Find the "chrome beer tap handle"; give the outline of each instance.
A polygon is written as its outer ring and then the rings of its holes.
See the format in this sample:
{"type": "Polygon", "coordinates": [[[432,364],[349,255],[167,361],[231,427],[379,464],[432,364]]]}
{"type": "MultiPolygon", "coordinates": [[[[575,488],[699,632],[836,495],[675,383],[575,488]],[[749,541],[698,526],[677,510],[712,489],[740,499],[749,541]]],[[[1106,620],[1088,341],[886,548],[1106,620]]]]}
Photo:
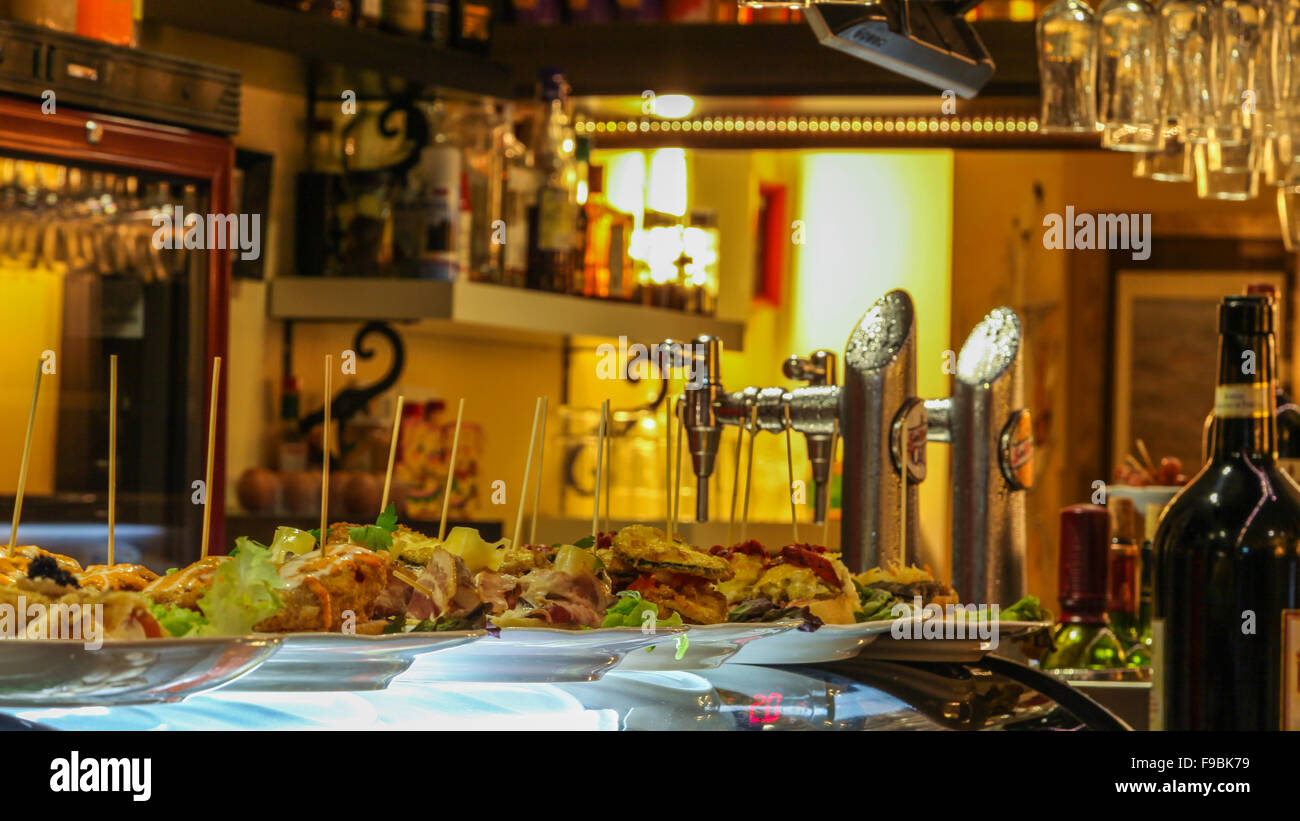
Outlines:
{"type": "Polygon", "coordinates": [[[683,413],[685,429],[697,486],[696,522],[707,522],[709,517],[709,480],[714,470],[720,441],[721,425],[716,407],[723,394],[720,378],[721,342],[713,336],[698,336],[690,345],[681,348],[681,361],[686,370],[686,386],[683,413]]]}
{"type": "MultiPolygon", "coordinates": [[[[804,432],[809,460],[812,470],[814,489],[814,523],[820,524],[825,522],[828,509],[832,460],[833,432],[823,433],[804,432]]],[[[807,382],[809,387],[827,387],[837,385],[837,355],[832,351],[820,348],[807,357],[791,356],[783,364],[783,373],[787,378],[807,382]]],[[[798,401],[793,392],[787,402],[791,407],[791,425],[797,429],[793,422],[795,411],[794,406],[798,401]]]]}

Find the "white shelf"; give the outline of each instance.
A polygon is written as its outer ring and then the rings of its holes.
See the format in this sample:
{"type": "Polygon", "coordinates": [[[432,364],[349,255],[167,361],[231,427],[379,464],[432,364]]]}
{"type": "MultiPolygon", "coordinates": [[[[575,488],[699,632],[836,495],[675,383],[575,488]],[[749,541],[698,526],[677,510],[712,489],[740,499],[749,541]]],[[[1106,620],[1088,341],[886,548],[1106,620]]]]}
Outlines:
{"type": "Polygon", "coordinates": [[[428,280],[326,277],[276,277],[269,282],[268,312],[273,319],[319,321],[365,321],[370,320],[407,321],[434,320],[507,331],[554,335],[625,336],[632,342],[648,343],[670,338],[686,340],[705,333],[719,338],[727,349],[739,350],[743,345],[744,323],[684,313],[677,311],[468,281],[446,282],[428,280]]]}

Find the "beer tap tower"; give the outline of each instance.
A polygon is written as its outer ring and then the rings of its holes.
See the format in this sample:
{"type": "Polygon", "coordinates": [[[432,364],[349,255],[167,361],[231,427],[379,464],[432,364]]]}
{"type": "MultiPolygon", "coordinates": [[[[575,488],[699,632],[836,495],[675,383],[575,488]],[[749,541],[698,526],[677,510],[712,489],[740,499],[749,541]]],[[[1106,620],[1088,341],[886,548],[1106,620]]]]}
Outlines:
{"type": "Polygon", "coordinates": [[[1032,419],[1023,404],[1023,382],[1020,354],[1024,328],[1011,308],[998,308],[986,315],[968,337],[957,359],[952,397],[928,400],[916,396],[916,320],[914,302],[905,290],[892,290],[877,300],[856,324],[845,347],[843,385],[836,384],[837,358],[832,351],[819,350],[807,357],[792,356],[784,365],[785,376],[809,383],[792,389],[748,387],[728,393],[721,384],[719,340],[702,335],[687,350],[694,376],[684,395],[683,414],[697,485],[697,521],[708,521],[708,481],[714,470],[722,424],[747,425],[752,417],[759,429],[780,433],[788,426],[806,437],[814,479],[815,521],[822,522],[827,513],[833,436],[838,432],[844,443],[841,546],[845,563],[855,574],[887,562],[919,563],[918,484],[926,479],[926,448],[929,441],[952,445],[952,511],[951,532],[953,584],[966,602],[1010,604],[1025,594],[1025,490],[1032,485],[1032,419]]]}

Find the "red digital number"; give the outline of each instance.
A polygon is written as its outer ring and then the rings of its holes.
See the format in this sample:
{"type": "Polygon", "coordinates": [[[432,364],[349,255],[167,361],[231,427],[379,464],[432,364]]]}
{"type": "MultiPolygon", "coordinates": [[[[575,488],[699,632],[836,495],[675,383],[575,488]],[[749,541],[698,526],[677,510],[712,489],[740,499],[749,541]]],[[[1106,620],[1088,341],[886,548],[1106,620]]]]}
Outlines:
{"type": "Polygon", "coordinates": [[[771,724],[781,719],[781,709],[782,695],[778,692],[772,692],[765,695],[756,695],[749,709],[749,723],[754,724],[771,724]]]}

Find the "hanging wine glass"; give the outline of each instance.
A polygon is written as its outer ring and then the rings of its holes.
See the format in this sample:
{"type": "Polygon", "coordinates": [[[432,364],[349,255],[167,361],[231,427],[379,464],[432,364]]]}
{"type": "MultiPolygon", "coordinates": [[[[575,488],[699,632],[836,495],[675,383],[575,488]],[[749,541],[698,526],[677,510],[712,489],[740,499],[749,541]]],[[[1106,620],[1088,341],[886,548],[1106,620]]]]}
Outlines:
{"type": "Polygon", "coordinates": [[[1041,15],[1036,26],[1042,104],[1039,130],[1045,133],[1089,133],[1096,130],[1097,122],[1095,87],[1095,52],[1096,44],[1095,17],[1091,8],[1081,0],[1056,0],[1041,15]]]}
{"type": "Polygon", "coordinates": [[[1102,147],[1123,151],[1148,151],[1160,149],[1164,131],[1160,126],[1159,87],[1162,66],[1159,31],[1159,16],[1147,0],[1108,0],[1097,14],[1098,119],[1103,124],[1102,147]]]}

